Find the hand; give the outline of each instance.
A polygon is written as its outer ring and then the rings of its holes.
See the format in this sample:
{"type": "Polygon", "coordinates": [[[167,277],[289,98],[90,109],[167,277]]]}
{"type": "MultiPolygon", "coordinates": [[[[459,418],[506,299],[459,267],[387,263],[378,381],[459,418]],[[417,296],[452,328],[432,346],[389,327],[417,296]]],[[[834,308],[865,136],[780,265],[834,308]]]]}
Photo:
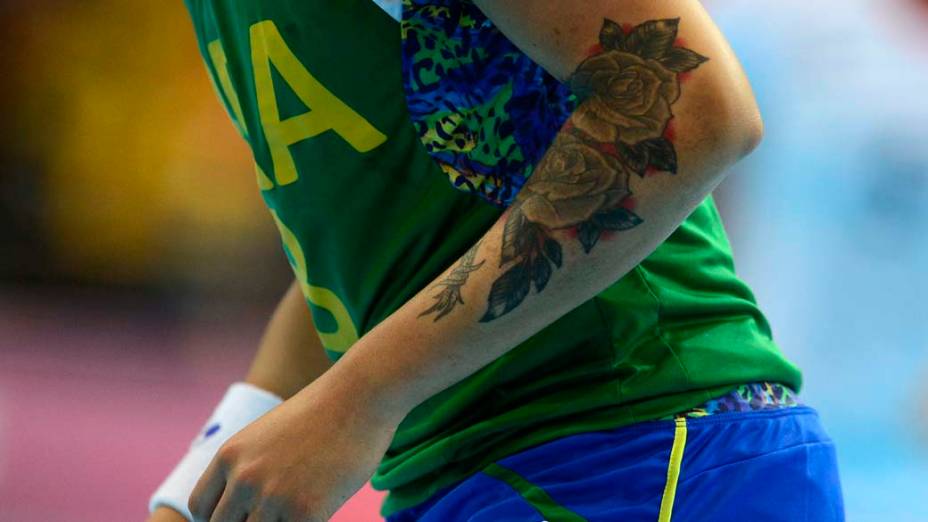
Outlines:
{"type": "Polygon", "coordinates": [[[378,402],[356,389],[345,389],[350,386],[331,372],[308,386],[291,398],[232,437],[221,447],[194,489],[189,504],[196,521],[225,522],[315,522],[328,520],[373,474],[389,446],[401,418],[377,409],[378,402]]]}

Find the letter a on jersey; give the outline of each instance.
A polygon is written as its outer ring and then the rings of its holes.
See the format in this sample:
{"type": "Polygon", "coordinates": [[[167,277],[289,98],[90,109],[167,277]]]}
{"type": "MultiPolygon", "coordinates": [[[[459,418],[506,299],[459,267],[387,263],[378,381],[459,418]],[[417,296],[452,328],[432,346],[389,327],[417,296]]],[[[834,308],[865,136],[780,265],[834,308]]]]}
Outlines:
{"type": "Polygon", "coordinates": [[[386,142],[387,137],[322,85],[301,63],[286,44],[273,21],[267,20],[253,25],[250,30],[252,61],[259,112],[266,139],[269,144],[277,185],[287,185],[298,180],[295,163],[289,149],[291,145],[316,136],[328,130],[334,131],[360,153],[367,152],[386,142]],[[303,104],[309,107],[311,111],[281,121],[279,109],[270,68],[272,64],[303,104]]]}

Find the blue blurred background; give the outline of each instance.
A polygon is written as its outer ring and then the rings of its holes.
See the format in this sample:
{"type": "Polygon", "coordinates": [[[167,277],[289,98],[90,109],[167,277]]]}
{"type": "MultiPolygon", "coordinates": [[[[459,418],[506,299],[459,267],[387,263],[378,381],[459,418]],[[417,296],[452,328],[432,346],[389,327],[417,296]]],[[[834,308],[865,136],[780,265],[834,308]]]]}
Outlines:
{"type": "MultiPolygon", "coordinates": [[[[242,377],[269,314],[291,277],[269,216],[262,207],[248,155],[211,91],[181,2],[97,0],[61,2],[0,2],[0,28],[7,37],[0,68],[7,73],[0,85],[0,341],[0,522],[142,520],[148,495],[172,467],[230,381],[242,377]]],[[[731,42],[752,80],[768,129],[760,150],[733,169],[716,194],[732,242],[739,274],[750,283],[782,349],[805,370],[804,400],[818,408],[838,445],[849,521],[926,521],[928,513],[928,363],[928,109],[928,2],[919,0],[710,0],[705,3],[731,42]]],[[[373,522],[379,495],[365,488],[335,520],[373,522]]]]}
{"type": "Polygon", "coordinates": [[[778,344],[805,370],[804,399],[818,408],[838,447],[849,521],[928,521],[928,504],[922,501],[928,490],[928,258],[928,104],[924,98],[928,87],[928,3],[884,1],[810,2],[718,1],[710,8],[744,64],[753,83],[768,128],[764,145],[730,175],[721,191],[739,273],[752,285],[761,306],[770,318],[778,344]]]}

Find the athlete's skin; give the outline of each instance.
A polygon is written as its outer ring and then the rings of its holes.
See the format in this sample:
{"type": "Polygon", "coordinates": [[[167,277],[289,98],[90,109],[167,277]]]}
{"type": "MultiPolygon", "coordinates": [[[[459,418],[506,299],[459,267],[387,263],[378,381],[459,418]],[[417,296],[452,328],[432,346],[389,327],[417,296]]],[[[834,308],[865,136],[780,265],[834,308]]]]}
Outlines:
{"type": "MultiPolygon", "coordinates": [[[[556,226],[549,226],[551,236],[562,244],[561,262],[544,288],[487,321],[487,300],[505,273],[504,231],[511,213],[504,214],[480,240],[476,260],[489,260],[461,286],[461,302],[441,320],[420,317],[434,305],[434,290],[450,277],[458,262],[363,337],[339,361],[275,409],[230,439],[218,452],[191,495],[190,509],[199,519],[223,522],[317,521],[326,520],[370,478],[387,449],[401,420],[418,404],[480,369],[626,274],[657,248],[723,179],[725,169],[754,149],[762,136],[762,123],[749,85],[730,47],[697,0],[597,0],[579,3],[572,0],[474,0],[493,22],[521,49],[561,81],[569,81],[587,57],[607,19],[635,25],[648,21],[680,19],[678,33],[689,49],[710,60],[700,65],[673,106],[678,174],[630,178],[636,213],[644,220],[638,226],[601,239],[594,250],[586,249],[556,226]]],[[[562,208],[557,190],[578,191],[579,185],[550,180],[557,175],[557,140],[516,199],[526,216],[543,216],[538,207],[562,208]],[[547,195],[550,201],[528,203],[524,194],[547,195]]],[[[287,365],[273,366],[261,353],[260,381],[293,393],[302,382],[287,365]],[[277,371],[289,374],[286,387],[278,383],[277,371]]],[[[288,331],[303,321],[294,320],[271,330],[274,338],[307,340],[307,335],[288,331]]],[[[613,121],[615,117],[596,113],[598,107],[586,100],[577,108],[589,118],[613,121]]],[[[569,138],[565,129],[558,137],[569,138]]],[[[584,123],[572,118],[578,128],[584,123]]]]}

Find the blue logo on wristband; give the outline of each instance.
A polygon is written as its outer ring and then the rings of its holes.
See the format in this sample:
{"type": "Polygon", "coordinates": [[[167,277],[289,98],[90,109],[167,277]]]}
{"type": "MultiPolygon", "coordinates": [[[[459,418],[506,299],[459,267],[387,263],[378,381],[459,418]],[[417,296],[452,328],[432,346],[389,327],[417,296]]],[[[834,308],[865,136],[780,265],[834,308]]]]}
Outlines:
{"type": "Polygon", "coordinates": [[[204,439],[209,438],[220,430],[221,426],[219,423],[217,423],[207,428],[204,434],[204,439]]]}

